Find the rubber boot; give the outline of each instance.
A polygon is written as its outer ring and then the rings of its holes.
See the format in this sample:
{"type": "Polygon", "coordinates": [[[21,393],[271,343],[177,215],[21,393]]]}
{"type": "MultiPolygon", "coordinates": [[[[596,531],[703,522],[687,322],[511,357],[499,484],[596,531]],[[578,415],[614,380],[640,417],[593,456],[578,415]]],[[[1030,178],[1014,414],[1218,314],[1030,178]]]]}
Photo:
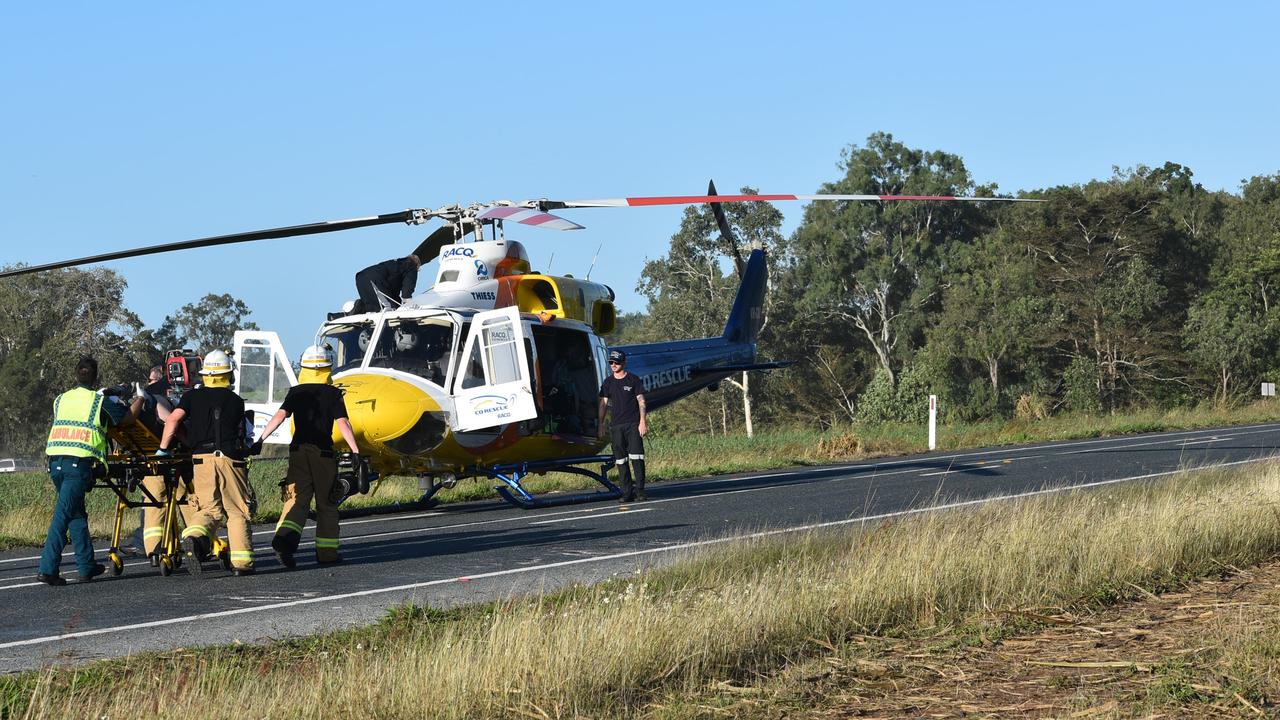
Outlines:
{"type": "Polygon", "coordinates": [[[638,501],[644,501],[648,499],[645,490],[646,475],[645,472],[645,460],[634,460],[630,462],[634,469],[635,479],[635,496],[638,501]]]}
{"type": "Polygon", "coordinates": [[[623,503],[634,501],[635,497],[630,471],[628,464],[625,462],[618,465],[619,479],[619,485],[622,491],[619,501],[623,503]]]}
{"type": "Polygon", "coordinates": [[[291,569],[296,568],[296,560],[294,556],[300,540],[300,535],[291,529],[281,528],[274,536],[271,544],[280,563],[285,567],[291,569]]]}

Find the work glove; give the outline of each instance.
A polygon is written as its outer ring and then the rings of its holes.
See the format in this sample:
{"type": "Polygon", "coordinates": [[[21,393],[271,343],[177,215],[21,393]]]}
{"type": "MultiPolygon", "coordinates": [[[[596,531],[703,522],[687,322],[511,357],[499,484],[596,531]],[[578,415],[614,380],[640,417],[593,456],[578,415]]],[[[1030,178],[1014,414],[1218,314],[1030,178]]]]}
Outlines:
{"type": "Polygon", "coordinates": [[[163,448],[158,448],[155,453],[155,457],[172,457],[172,451],[163,448]]]}
{"type": "Polygon", "coordinates": [[[263,439],[258,439],[250,445],[249,454],[251,456],[256,456],[260,455],[263,449],[263,439]]]}

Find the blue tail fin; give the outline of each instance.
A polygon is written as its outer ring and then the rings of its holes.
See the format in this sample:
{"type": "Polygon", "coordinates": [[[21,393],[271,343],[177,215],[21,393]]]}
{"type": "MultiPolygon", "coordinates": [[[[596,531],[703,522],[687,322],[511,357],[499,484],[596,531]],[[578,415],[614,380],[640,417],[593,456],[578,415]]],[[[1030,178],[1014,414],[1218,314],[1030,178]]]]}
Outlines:
{"type": "Polygon", "coordinates": [[[735,343],[754,343],[764,318],[763,305],[767,288],[767,270],[764,250],[757,249],[752,251],[742,275],[742,281],[724,330],[724,340],[735,343]]]}

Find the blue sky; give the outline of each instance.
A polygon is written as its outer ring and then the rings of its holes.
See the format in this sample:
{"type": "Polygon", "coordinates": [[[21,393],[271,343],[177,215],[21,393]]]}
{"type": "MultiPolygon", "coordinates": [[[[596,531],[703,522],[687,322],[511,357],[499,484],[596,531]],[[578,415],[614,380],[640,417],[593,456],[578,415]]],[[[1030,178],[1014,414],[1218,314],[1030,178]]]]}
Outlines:
{"type": "MultiPolygon", "coordinates": [[[[841,149],[883,129],[911,146],[959,154],[978,182],[995,182],[1007,192],[1107,177],[1113,165],[1183,163],[1209,188],[1234,190],[1245,177],[1280,172],[1274,33],[1280,13],[1269,4],[1137,3],[804,3],[488,4],[440,9],[429,3],[69,3],[7,4],[0,12],[0,240],[0,263],[38,263],[190,238],[462,202],[545,197],[569,199],[699,193],[713,177],[723,193],[747,184],[767,192],[808,194],[837,177],[841,149]]],[[[259,326],[280,331],[291,355],[300,353],[326,312],[354,295],[352,275],[364,265],[412,251],[427,229],[397,226],[112,262],[129,281],[127,304],[151,327],[182,304],[225,291],[247,301],[259,326]]],[[[661,256],[679,223],[680,208],[563,210],[586,231],[516,231],[540,268],[583,274],[602,245],[593,278],[614,286],[623,312],[644,309],[634,290],[644,259],[661,256]]],[[[801,215],[799,204],[783,204],[789,231],[801,215]]]]}

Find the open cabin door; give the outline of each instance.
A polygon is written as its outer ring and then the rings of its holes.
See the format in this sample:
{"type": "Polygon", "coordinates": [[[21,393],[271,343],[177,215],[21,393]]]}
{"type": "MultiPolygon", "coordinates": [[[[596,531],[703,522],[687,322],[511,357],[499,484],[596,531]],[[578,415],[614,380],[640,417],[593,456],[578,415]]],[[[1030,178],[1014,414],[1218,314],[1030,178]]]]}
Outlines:
{"type": "Polygon", "coordinates": [[[517,306],[477,313],[472,319],[470,331],[463,347],[462,364],[455,376],[453,394],[455,431],[468,432],[529,419],[537,416],[538,411],[532,390],[529,362],[520,314],[517,306]]]}
{"type": "MultiPolygon", "coordinates": [[[[235,376],[234,390],[244,399],[246,410],[253,410],[255,437],[259,436],[272,416],[277,412],[290,388],[297,384],[297,379],[277,333],[269,331],[255,331],[241,330],[235,332],[233,343],[238,371],[235,376]]],[[[288,444],[291,440],[291,423],[283,423],[263,442],[277,444],[288,444]]]]}

